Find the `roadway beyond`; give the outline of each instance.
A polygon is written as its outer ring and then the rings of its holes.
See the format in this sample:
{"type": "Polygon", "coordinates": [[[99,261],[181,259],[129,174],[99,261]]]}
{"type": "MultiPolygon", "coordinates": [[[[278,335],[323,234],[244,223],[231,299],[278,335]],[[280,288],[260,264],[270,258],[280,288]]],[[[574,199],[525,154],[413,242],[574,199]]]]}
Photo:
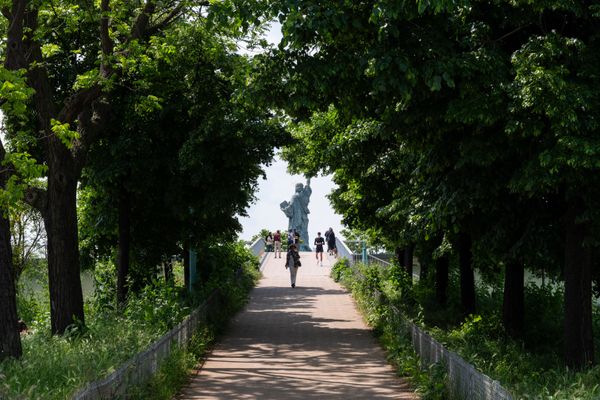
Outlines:
{"type": "Polygon", "coordinates": [[[386,360],[385,354],[357,311],[351,296],[328,276],[335,259],[324,257],[324,267],[317,265],[313,253],[301,252],[302,265],[299,270],[295,289],[290,287],[289,272],[284,268],[285,252],[280,259],[268,253],[263,270],[263,277],[257,287],[252,291],[250,300],[244,311],[234,318],[227,333],[216,346],[202,367],[195,373],[190,382],[176,398],[182,399],[419,399],[405,381],[397,376],[386,360]]]}

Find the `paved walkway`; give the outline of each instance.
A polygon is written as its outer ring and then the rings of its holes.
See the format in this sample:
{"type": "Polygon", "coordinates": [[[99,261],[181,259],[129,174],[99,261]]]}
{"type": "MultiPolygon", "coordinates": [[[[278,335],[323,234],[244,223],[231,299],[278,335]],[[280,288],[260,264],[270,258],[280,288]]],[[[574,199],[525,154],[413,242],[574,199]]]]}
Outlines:
{"type": "Polygon", "coordinates": [[[178,395],[176,399],[419,399],[403,380],[397,377],[386,361],[384,353],[356,310],[350,295],[328,277],[333,259],[324,261],[323,267],[316,264],[313,253],[301,253],[302,265],[299,270],[295,289],[290,288],[289,273],[284,267],[285,253],[280,260],[269,253],[263,272],[264,277],[253,291],[247,308],[233,320],[227,335],[223,338],[186,388],[178,395]]]}

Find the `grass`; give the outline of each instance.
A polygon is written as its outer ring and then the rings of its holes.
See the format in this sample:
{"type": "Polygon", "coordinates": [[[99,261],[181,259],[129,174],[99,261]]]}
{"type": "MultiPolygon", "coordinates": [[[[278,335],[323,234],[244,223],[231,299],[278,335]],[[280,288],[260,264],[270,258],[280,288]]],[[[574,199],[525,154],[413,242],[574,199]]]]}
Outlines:
{"type": "MultiPolygon", "coordinates": [[[[562,293],[560,288],[531,285],[526,288],[526,317],[527,325],[524,340],[516,341],[507,336],[503,330],[499,313],[502,298],[500,292],[494,292],[485,287],[478,288],[478,303],[481,314],[465,320],[458,318],[453,310],[458,309],[458,284],[451,281],[450,288],[449,305],[442,309],[434,301],[433,286],[424,282],[410,286],[404,277],[393,268],[385,270],[358,265],[359,274],[355,275],[347,264],[338,264],[332,270],[333,279],[338,279],[351,290],[366,318],[378,336],[401,375],[408,375],[423,399],[448,399],[446,376],[444,369],[436,365],[422,369],[399,319],[391,311],[391,304],[401,310],[402,318],[411,320],[422,327],[449,349],[456,352],[482,372],[499,382],[513,394],[515,399],[584,400],[600,399],[600,365],[581,371],[572,371],[562,366],[562,293]],[[374,290],[380,291],[382,295],[373,296],[374,290]]],[[[594,331],[600,332],[600,315],[596,312],[594,316],[594,331]]],[[[600,344],[596,335],[596,347],[600,344]]]]}
{"type": "MultiPolygon", "coordinates": [[[[188,348],[175,351],[165,362],[156,378],[177,388],[190,365],[208,346],[228,318],[243,305],[258,276],[255,259],[236,245],[229,249],[225,246],[220,246],[216,257],[220,262],[212,280],[206,283],[192,299],[185,299],[183,287],[158,282],[145,288],[139,295],[131,297],[124,312],[119,313],[106,306],[101,307],[93,301],[106,303],[108,296],[102,295],[91,296],[86,302],[86,326],[74,327],[69,333],[62,336],[49,335],[49,307],[46,299],[40,300],[39,293],[20,296],[19,303],[20,314],[30,328],[30,333],[24,336],[22,341],[24,353],[20,360],[9,359],[0,363],[0,399],[29,400],[62,400],[70,397],[78,390],[91,382],[105,377],[134,355],[144,350],[189,314],[192,303],[198,305],[215,287],[220,289],[222,297],[213,327],[209,326],[200,330],[188,348]],[[243,272],[239,274],[240,265],[244,265],[243,272]]],[[[158,393],[162,391],[155,387],[148,393],[158,393]]],[[[138,398],[151,398],[146,395],[138,398]]]]}
{"type": "Polygon", "coordinates": [[[133,387],[128,392],[128,398],[132,400],[168,400],[173,398],[178,392],[189,380],[190,372],[202,359],[212,346],[215,341],[216,334],[214,326],[202,326],[189,342],[187,347],[175,347],[167,358],[162,362],[158,372],[145,384],[133,387]]]}
{"type": "Polygon", "coordinates": [[[46,333],[37,333],[25,336],[23,340],[24,355],[20,360],[8,360],[0,365],[0,373],[3,377],[0,392],[0,398],[21,399],[64,399],[69,397],[77,388],[106,375],[134,354],[142,350],[160,336],[163,332],[145,324],[115,315],[107,314],[91,318],[86,332],[78,336],[51,336],[46,333]]]}

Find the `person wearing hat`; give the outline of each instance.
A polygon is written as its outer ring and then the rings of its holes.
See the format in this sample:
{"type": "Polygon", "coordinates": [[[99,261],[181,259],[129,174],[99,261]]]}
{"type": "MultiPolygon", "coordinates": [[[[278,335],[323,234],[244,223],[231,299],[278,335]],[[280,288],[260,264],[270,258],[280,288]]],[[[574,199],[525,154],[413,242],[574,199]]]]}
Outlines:
{"type": "Polygon", "coordinates": [[[296,278],[298,267],[301,267],[300,256],[297,249],[297,244],[290,244],[287,251],[285,268],[290,270],[291,287],[295,289],[296,278]]]}

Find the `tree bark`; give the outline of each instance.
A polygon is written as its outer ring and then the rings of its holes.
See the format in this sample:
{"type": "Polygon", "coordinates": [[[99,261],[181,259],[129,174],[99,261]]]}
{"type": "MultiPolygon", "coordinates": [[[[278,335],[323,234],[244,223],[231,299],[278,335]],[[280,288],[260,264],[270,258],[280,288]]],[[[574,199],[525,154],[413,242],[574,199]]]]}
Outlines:
{"type": "Polygon", "coordinates": [[[67,154],[68,150],[56,138],[52,136],[48,173],[48,205],[44,217],[48,239],[48,262],[51,316],[51,330],[53,334],[63,334],[69,325],[78,322],[84,324],[83,299],[80,276],[80,262],[79,258],[76,201],[77,180],[78,176],[73,167],[72,158],[67,154]]]}
{"type": "Polygon", "coordinates": [[[171,259],[167,259],[163,264],[164,276],[165,282],[170,282],[173,278],[173,266],[172,261],[171,259]]]}
{"type": "Polygon", "coordinates": [[[508,334],[514,338],[518,338],[522,337],[524,326],[524,267],[522,263],[517,260],[512,260],[507,262],[505,269],[504,294],[502,315],[503,317],[503,324],[508,334]]]}
{"type": "Polygon", "coordinates": [[[127,279],[129,275],[130,259],[130,215],[131,211],[130,206],[130,194],[122,184],[119,193],[119,208],[118,233],[119,237],[118,242],[118,247],[117,264],[118,268],[117,277],[117,301],[119,306],[124,305],[127,299],[128,291],[128,284],[127,279]]]}
{"type": "Polygon", "coordinates": [[[460,232],[458,240],[459,260],[460,280],[461,302],[462,309],[465,316],[475,313],[476,309],[474,273],[472,266],[472,244],[471,237],[468,233],[460,232]]]}
{"type": "Polygon", "coordinates": [[[8,357],[12,357],[19,358],[22,353],[22,349],[19,330],[16,303],[16,294],[12,266],[12,258],[10,240],[10,227],[9,220],[0,213],[0,361],[8,357]]]}
{"type": "Polygon", "coordinates": [[[404,260],[404,266],[407,273],[410,279],[411,283],[413,279],[413,262],[414,246],[413,244],[409,244],[408,246],[404,248],[404,252],[403,256],[404,260]]]}
{"type": "Polygon", "coordinates": [[[403,268],[405,268],[405,264],[404,249],[398,246],[395,249],[395,255],[398,265],[402,267],[403,268]]]}
{"type": "Polygon", "coordinates": [[[189,290],[190,284],[190,270],[189,272],[190,264],[190,255],[189,244],[188,246],[187,244],[183,246],[183,257],[184,279],[184,284],[186,289],[189,290]]]}
{"type": "Polygon", "coordinates": [[[447,303],[447,293],[449,277],[449,257],[445,255],[435,260],[435,278],[436,300],[441,306],[445,306],[447,303]]]}
{"type": "Polygon", "coordinates": [[[583,202],[579,200],[574,200],[569,203],[566,216],[565,253],[565,283],[564,306],[565,313],[564,326],[565,351],[564,356],[566,365],[571,368],[582,369],[594,363],[594,350],[592,326],[591,281],[591,248],[584,245],[584,240],[588,232],[588,224],[584,222],[578,222],[577,218],[583,214],[584,210],[583,202]]]}

